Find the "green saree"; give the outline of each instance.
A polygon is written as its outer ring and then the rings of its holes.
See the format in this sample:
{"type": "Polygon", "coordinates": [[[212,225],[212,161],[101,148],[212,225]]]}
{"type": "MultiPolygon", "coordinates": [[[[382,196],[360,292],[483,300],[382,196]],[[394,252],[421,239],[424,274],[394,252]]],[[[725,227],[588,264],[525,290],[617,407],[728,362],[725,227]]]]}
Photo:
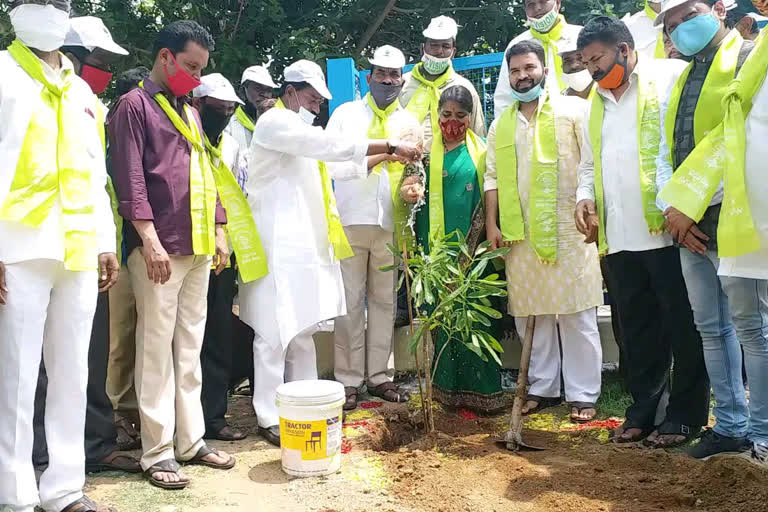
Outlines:
{"type": "MultiPolygon", "coordinates": [[[[501,383],[500,366],[492,360],[485,362],[463,345],[453,340],[444,351],[435,374],[433,393],[436,400],[445,405],[452,407],[469,409],[480,412],[494,412],[509,404],[502,391],[501,383]]],[[[443,176],[443,201],[445,232],[450,233],[459,230],[466,235],[470,229],[474,211],[483,198],[478,183],[477,172],[466,146],[463,145],[445,154],[443,176]]],[[[429,191],[427,188],[427,202],[417,214],[416,221],[416,231],[418,243],[428,252],[429,248],[429,191]]],[[[438,355],[449,338],[446,332],[438,331],[435,341],[434,355],[438,355]]],[[[488,330],[499,340],[502,330],[498,321],[494,321],[488,330]]],[[[427,184],[431,170],[427,168],[427,184]]]]}

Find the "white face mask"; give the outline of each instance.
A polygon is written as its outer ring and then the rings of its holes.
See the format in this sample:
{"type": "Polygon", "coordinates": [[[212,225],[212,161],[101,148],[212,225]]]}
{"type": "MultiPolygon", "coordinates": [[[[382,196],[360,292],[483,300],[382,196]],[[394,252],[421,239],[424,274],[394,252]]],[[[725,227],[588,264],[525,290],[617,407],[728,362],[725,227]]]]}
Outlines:
{"type": "Polygon", "coordinates": [[[556,3],[551,11],[539,18],[528,18],[528,24],[539,33],[545,33],[550,31],[554,26],[558,18],[558,14],[559,14],[556,3]]]}
{"type": "Polygon", "coordinates": [[[443,73],[448,67],[451,63],[452,59],[451,57],[443,58],[433,56],[425,53],[422,58],[423,66],[426,71],[430,74],[435,75],[439,75],[443,73]]]}
{"type": "Polygon", "coordinates": [[[582,92],[588,88],[593,82],[593,78],[587,69],[574,73],[566,74],[568,73],[563,73],[562,78],[563,82],[571,89],[577,92],[582,92]]]}
{"type": "Polygon", "coordinates": [[[305,123],[309,125],[313,125],[316,117],[316,115],[301,105],[301,103],[295,90],[294,91],[294,96],[299,107],[298,113],[300,117],[305,123]]]}
{"type": "Polygon", "coordinates": [[[23,4],[13,9],[10,13],[10,20],[17,38],[28,47],[47,52],[58,50],[64,44],[66,36],[70,28],[70,21],[68,13],[51,5],[23,4]]]}

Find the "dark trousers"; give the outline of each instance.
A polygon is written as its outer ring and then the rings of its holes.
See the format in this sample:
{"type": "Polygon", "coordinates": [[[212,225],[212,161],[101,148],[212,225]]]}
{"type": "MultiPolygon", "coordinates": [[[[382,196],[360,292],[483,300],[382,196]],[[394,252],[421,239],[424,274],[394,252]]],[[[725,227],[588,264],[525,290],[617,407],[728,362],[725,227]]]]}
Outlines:
{"type": "Polygon", "coordinates": [[[693,321],[693,316],[681,270],[678,250],[672,247],[654,250],[634,252],[625,251],[607,256],[605,262],[618,310],[623,350],[628,367],[626,374],[628,387],[634,402],[626,411],[627,427],[650,428],[655,426],[656,409],[668,383],[671,388],[665,421],[694,427],[706,425],[708,420],[710,388],[703,357],[702,343],[693,321]],[[674,359],[674,372],[670,371],[674,359]]]}
{"type": "Polygon", "coordinates": [[[226,268],[217,277],[212,271],[208,291],[207,320],[201,354],[202,378],[202,387],[201,398],[207,433],[212,434],[216,433],[226,426],[225,416],[227,411],[227,402],[233,355],[233,329],[234,321],[232,309],[235,292],[235,274],[233,268],[226,268]]]}
{"type": "Polygon", "coordinates": [[[229,388],[233,390],[247,378],[249,381],[250,388],[252,393],[254,388],[254,366],[253,345],[255,333],[251,327],[246,324],[238,317],[233,315],[234,333],[232,359],[232,370],[230,376],[229,388]]]}
{"type": "MultiPolygon", "coordinates": [[[[99,294],[89,349],[88,362],[87,404],[85,426],[85,448],[86,464],[97,463],[117,449],[117,436],[112,405],[106,393],[106,382],[109,348],[109,318],[108,293],[99,294]]],[[[41,363],[35,399],[33,461],[36,466],[44,466],[48,464],[48,457],[44,426],[45,401],[48,381],[44,365],[41,363]]]]}

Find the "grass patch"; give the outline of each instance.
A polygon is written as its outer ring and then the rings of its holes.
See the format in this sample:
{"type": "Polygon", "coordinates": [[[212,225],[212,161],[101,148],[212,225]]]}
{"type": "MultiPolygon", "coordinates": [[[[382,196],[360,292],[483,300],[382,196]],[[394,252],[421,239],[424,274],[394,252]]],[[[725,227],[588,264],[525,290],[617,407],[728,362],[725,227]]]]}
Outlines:
{"type": "Polygon", "coordinates": [[[617,371],[603,374],[602,389],[601,395],[597,403],[598,419],[604,419],[614,417],[623,418],[626,410],[632,403],[632,398],[625,389],[621,378],[617,371]]]}

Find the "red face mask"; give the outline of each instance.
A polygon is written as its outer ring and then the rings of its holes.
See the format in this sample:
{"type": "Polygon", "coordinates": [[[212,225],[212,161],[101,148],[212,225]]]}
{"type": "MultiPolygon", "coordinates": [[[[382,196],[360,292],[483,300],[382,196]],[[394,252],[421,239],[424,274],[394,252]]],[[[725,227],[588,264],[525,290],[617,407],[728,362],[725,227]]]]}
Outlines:
{"type": "Polygon", "coordinates": [[[456,142],[465,138],[467,129],[467,124],[463,121],[452,119],[439,122],[444,141],[449,142],[456,142]]]}
{"type": "Polygon", "coordinates": [[[176,68],[176,75],[169,75],[167,61],[164,66],[164,70],[168,81],[168,85],[172,93],[177,97],[182,97],[187,95],[202,83],[199,80],[182,70],[172,53],[168,49],[168,54],[172,60],[176,68]]]}
{"type": "Polygon", "coordinates": [[[597,80],[598,84],[605,89],[611,90],[619,87],[624,83],[627,62],[625,59],[624,63],[620,63],[620,53],[617,53],[615,62],[613,66],[601,79],[597,80]]]}
{"type": "Polygon", "coordinates": [[[112,78],[113,74],[109,72],[84,64],[83,63],[81,70],[80,76],[91,88],[95,95],[101,94],[106,90],[112,78]]]}

